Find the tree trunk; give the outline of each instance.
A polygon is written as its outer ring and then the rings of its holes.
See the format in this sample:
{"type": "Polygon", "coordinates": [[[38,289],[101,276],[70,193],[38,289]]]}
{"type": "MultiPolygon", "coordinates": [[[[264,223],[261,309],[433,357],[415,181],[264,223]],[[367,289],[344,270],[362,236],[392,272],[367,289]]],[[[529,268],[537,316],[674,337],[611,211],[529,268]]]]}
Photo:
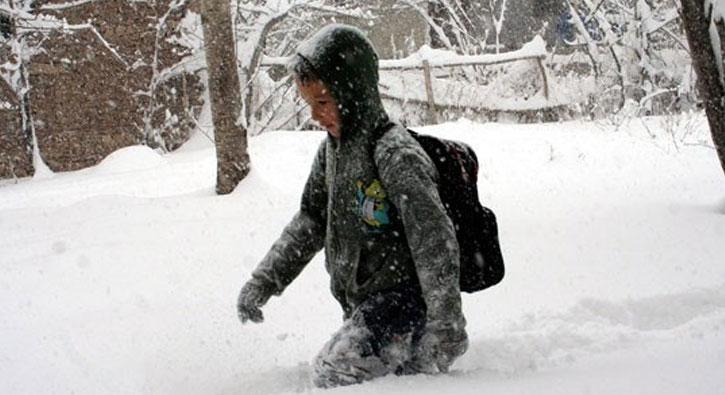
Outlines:
{"type": "Polygon", "coordinates": [[[235,45],[229,0],[203,0],[202,5],[202,21],[209,80],[209,88],[217,158],[217,181],[216,190],[218,194],[230,194],[241,180],[250,172],[250,161],[247,151],[246,130],[237,122],[241,109],[241,96],[239,78],[236,65],[235,45]]]}
{"type": "MultiPolygon", "coordinates": [[[[725,172],[725,89],[717,67],[715,50],[711,41],[709,30],[711,11],[705,9],[704,0],[682,0],[682,12],[683,22],[690,48],[693,64],[697,77],[697,86],[703,101],[713,140],[724,174],[725,172]]],[[[725,35],[721,27],[719,31],[721,43],[725,39],[725,35]]]]}

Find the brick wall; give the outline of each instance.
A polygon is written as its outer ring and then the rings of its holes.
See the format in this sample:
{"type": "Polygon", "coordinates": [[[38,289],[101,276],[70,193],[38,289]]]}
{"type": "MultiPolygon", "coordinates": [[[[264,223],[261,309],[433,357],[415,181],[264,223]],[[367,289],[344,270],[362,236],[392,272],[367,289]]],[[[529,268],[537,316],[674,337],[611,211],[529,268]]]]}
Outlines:
{"type": "MultiPolygon", "coordinates": [[[[31,112],[42,157],[53,171],[75,170],[96,164],[113,151],[129,145],[152,143],[147,137],[152,129],[160,132],[165,148],[173,150],[187,140],[195,126],[193,119],[201,112],[203,85],[199,75],[187,73],[170,78],[158,84],[152,83],[153,69],[149,66],[156,59],[160,70],[173,65],[189,55],[189,49],[165,40],[177,32],[178,23],[184,17],[184,10],[172,13],[168,19],[158,52],[155,47],[158,18],[165,13],[171,0],[152,2],[131,2],[124,0],[104,0],[90,3],[53,14],[71,24],[92,23],[119,56],[114,55],[90,30],[49,34],[44,37],[41,51],[31,59],[29,66],[31,112]]],[[[13,163],[27,175],[25,154],[24,136],[17,125],[19,111],[0,111],[4,128],[0,148],[0,178],[13,177],[2,163],[4,157],[17,158],[13,163]]],[[[39,6],[64,1],[38,1],[39,6]]]]}

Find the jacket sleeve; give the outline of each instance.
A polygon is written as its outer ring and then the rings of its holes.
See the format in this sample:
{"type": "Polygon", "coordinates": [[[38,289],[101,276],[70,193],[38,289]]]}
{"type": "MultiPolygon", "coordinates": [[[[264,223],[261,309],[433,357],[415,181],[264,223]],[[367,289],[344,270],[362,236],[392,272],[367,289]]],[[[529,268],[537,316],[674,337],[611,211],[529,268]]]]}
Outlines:
{"type": "Polygon", "coordinates": [[[260,287],[268,294],[279,295],[299,274],[307,264],[324,246],[326,227],[327,188],[325,178],[326,144],[324,140],[318,150],[302,195],[300,208],[291,221],[285,228],[280,236],[252,273],[251,283],[260,287]]]}
{"type": "Polygon", "coordinates": [[[427,307],[427,324],[441,328],[451,327],[463,329],[465,322],[462,314],[459,279],[459,248],[452,223],[445,210],[439,196],[436,181],[438,175],[433,163],[417,142],[408,138],[407,132],[403,137],[399,134],[389,138],[381,138],[376,148],[375,157],[379,175],[391,201],[398,208],[419,279],[423,297],[427,307]]]}

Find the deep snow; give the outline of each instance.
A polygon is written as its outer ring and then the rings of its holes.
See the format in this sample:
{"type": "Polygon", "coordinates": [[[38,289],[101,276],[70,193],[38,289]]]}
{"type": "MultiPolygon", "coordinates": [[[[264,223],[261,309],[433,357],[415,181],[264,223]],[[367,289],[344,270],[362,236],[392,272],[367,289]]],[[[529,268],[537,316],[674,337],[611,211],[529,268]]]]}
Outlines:
{"type": "Polygon", "coordinates": [[[705,117],[688,115],[677,118],[636,119],[618,126],[580,122],[532,125],[476,124],[464,120],[419,130],[468,142],[476,149],[482,165],[479,186],[483,202],[497,212],[508,275],[498,287],[463,298],[472,347],[447,376],[387,377],[374,382],[330,391],[313,390],[308,383],[309,361],[340,323],[341,313],[331,296],[319,254],[281,298],[273,298],[264,310],[267,319],[262,325],[240,326],[234,308],[239,287],[294,213],[313,154],[324,134],[317,132],[277,132],[264,134],[249,141],[254,170],[231,196],[213,195],[215,163],[211,144],[200,136],[179,152],[162,157],[144,147],[132,147],[117,152],[93,169],[0,185],[0,296],[3,320],[0,324],[0,393],[202,393],[261,394],[311,392],[358,394],[470,394],[560,393],[722,394],[725,380],[725,179],[709,141],[705,117]]]}

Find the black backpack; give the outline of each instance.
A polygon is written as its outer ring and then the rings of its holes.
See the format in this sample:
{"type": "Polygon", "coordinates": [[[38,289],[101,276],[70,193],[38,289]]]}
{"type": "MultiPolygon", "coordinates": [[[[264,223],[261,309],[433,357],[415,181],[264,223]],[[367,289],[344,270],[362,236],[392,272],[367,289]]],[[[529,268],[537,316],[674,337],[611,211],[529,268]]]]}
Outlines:
{"type": "Polygon", "coordinates": [[[504,275],[504,265],[499,243],[496,218],[493,212],[480,204],[477,188],[478,161],[473,149],[464,143],[442,139],[407,130],[415,138],[434,163],[439,173],[439,195],[454,225],[460,252],[460,291],[471,293],[482,290],[497,284],[501,281],[504,275]]]}

